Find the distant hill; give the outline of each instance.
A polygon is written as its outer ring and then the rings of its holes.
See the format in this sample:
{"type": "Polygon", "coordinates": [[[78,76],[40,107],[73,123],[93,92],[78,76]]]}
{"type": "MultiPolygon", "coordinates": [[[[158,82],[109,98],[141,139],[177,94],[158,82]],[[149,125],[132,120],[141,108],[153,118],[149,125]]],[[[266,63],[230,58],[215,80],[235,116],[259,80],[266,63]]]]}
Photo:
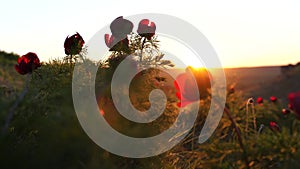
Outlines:
{"type": "Polygon", "coordinates": [[[22,86],[24,78],[25,77],[19,74],[15,71],[14,65],[17,64],[17,60],[19,56],[19,55],[13,53],[9,53],[0,50],[0,92],[5,90],[18,90],[23,87],[22,86]]]}
{"type": "Polygon", "coordinates": [[[7,63],[8,64],[12,62],[16,62],[17,58],[18,60],[19,55],[12,53],[8,53],[4,51],[1,51],[0,49],[0,60],[1,66],[3,63],[7,63]]]}
{"type": "Polygon", "coordinates": [[[262,97],[269,100],[270,96],[275,96],[281,100],[284,105],[287,104],[287,99],[288,93],[298,91],[300,90],[300,69],[290,69],[288,73],[282,71],[282,66],[278,66],[274,67],[267,67],[247,68],[227,69],[225,70],[227,77],[227,85],[235,84],[235,88],[243,92],[246,97],[255,97],[253,98],[262,97]]]}

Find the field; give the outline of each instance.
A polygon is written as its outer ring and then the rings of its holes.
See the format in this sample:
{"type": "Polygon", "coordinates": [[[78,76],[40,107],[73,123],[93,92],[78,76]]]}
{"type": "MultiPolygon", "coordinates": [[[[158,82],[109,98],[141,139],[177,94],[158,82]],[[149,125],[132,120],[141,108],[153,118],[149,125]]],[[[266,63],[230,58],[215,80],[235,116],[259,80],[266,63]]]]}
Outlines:
{"type": "Polygon", "coordinates": [[[247,97],[255,97],[253,98],[262,97],[267,99],[271,96],[275,96],[284,103],[287,103],[287,93],[293,92],[298,90],[300,86],[299,80],[300,74],[295,73],[290,76],[281,72],[281,66],[265,67],[248,68],[244,68],[226,69],[225,71],[228,83],[228,84],[237,86],[235,88],[241,91],[247,97]]]}
{"type": "MultiPolygon", "coordinates": [[[[206,143],[197,145],[196,141],[199,129],[203,126],[209,106],[209,98],[201,101],[202,108],[200,109],[196,123],[189,135],[178,145],[169,151],[158,156],[138,159],[121,157],[108,152],[96,145],[87,135],[81,127],[74,111],[71,86],[72,72],[73,68],[70,64],[58,60],[48,63],[44,63],[31,78],[27,94],[14,111],[14,115],[7,132],[2,133],[0,145],[0,168],[113,168],[126,168],[131,169],[138,168],[175,168],[179,169],[196,168],[299,168],[300,148],[299,142],[300,136],[299,128],[300,124],[293,113],[286,115],[281,115],[281,108],[287,108],[287,95],[300,89],[300,74],[298,69],[287,74],[282,74],[280,66],[266,67],[225,69],[228,92],[233,87],[235,91],[227,96],[227,104],[236,123],[236,127],[225,112],[220,123],[213,135],[206,143]],[[252,114],[246,117],[246,106],[247,100],[253,96],[254,101],[261,96],[264,100],[264,105],[254,104],[256,115],[252,114]],[[270,121],[276,121],[281,126],[278,130],[268,126],[270,121]],[[256,132],[261,124],[265,125],[264,132],[260,133],[256,132]],[[275,96],[278,100],[275,104],[268,100],[271,96],[275,96]],[[252,123],[253,115],[257,120],[257,127],[252,123]],[[239,141],[239,137],[242,137],[243,149],[239,141]]],[[[167,108],[162,117],[149,124],[135,124],[126,120],[118,114],[114,107],[108,107],[112,100],[100,98],[99,105],[104,106],[104,116],[113,128],[127,135],[137,137],[149,137],[160,133],[173,123],[178,113],[176,105],[178,101],[175,95],[176,90],[173,85],[173,80],[165,74],[159,74],[167,79],[150,86],[157,76],[146,74],[139,77],[132,87],[133,93],[130,98],[133,104],[140,110],[147,110],[149,106],[148,93],[155,88],[163,89],[168,97],[167,108]]],[[[8,113],[22,91],[25,81],[25,77],[17,73],[14,69],[18,55],[2,52],[0,56],[0,121],[3,126],[8,113]]],[[[98,70],[96,92],[109,95],[110,90],[102,80],[111,75],[104,70],[98,70]]]]}
{"type": "MultiPolygon", "coordinates": [[[[266,67],[259,67],[237,68],[225,68],[224,71],[226,77],[227,87],[229,88],[234,86],[235,90],[241,92],[245,100],[246,99],[252,97],[254,98],[261,97],[268,99],[271,96],[275,96],[284,103],[287,103],[287,93],[295,91],[300,87],[298,80],[300,78],[300,74],[294,73],[290,76],[281,72],[281,66],[270,66],[266,67]]],[[[171,70],[169,73],[178,74],[184,70],[179,69],[177,70],[171,70]]],[[[168,79],[168,85],[173,85],[172,79],[168,79]]],[[[216,79],[218,76],[216,73],[216,79]]],[[[220,71],[219,69],[216,70],[220,71]]]]}

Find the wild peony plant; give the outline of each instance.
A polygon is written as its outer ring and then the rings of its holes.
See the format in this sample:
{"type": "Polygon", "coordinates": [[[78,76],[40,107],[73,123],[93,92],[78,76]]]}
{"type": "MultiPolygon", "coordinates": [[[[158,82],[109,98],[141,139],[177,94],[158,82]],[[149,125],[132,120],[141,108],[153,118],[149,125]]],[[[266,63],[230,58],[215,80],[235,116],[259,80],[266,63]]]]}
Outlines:
{"type": "MultiPolygon", "coordinates": [[[[165,80],[160,73],[163,72],[155,68],[169,68],[174,66],[171,61],[164,59],[164,55],[159,48],[159,42],[155,35],[156,25],[153,29],[154,22],[150,22],[148,19],[144,19],[139,22],[136,29],[134,23],[121,16],[113,20],[110,25],[110,31],[103,35],[105,43],[108,48],[109,54],[106,58],[100,61],[100,66],[98,70],[99,74],[96,78],[96,93],[99,106],[101,110],[99,114],[104,114],[105,118],[113,127],[118,129],[118,131],[125,133],[131,136],[135,136],[156,135],[152,133],[158,132],[158,122],[147,124],[148,128],[143,130],[137,130],[137,128],[142,127],[138,124],[124,120],[115,109],[114,105],[112,103],[123,106],[125,110],[128,105],[124,105],[121,100],[113,102],[111,96],[111,81],[114,74],[120,63],[125,59],[129,61],[125,66],[127,72],[133,72],[137,73],[130,83],[129,96],[134,107],[142,111],[149,109],[150,104],[148,96],[154,87],[153,82],[159,80],[165,80]],[[129,124],[135,127],[123,127],[129,124]],[[141,70],[138,74],[137,72],[141,70]]],[[[124,94],[123,86],[124,85],[122,80],[118,79],[119,81],[116,88],[113,92],[118,92],[118,94],[124,94]]],[[[170,110],[168,110],[171,115],[175,117],[175,113],[170,110]]],[[[162,126],[160,126],[159,130],[161,130],[162,126]]],[[[177,107],[172,105],[175,108],[177,107]]]]}
{"type": "Polygon", "coordinates": [[[85,42],[82,37],[77,31],[76,34],[73,35],[69,37],[68,35],[66,38],[64,44],[65,53],[67,56],[65,58],[66,61],[72,64],[73,60],[76,61],[78,57],[78,55],[82,57],[83,56],[79,54],[82,52],[85,42]]]}
{"type": "MultiPolygon", "coordinates": [[[[105,42],[110,51],[112,52],[108,59],[105,62],[110,66],[116,67],[110,63],[114,62],[112,60],[118,57],[121,58],[130,55],[136,56],[136,60],[140,66],[154,67],[155,66],[167,67],[171,67],[175,66],[168,60],[163,60],[163,54],[159,50],[159,45],[156,39],[155,34],[156,26],[154,22],[150,22],[147,18],[140,21],[136,34],[133,31],[134,24],[121,16],[112,21],[110,25],[111,33],[113,34],[105,34],[104,37],[105,42]]],[[[122,58],[119,62],[115,62],[116,64],[122,61],[122,58]]]]}
{"type": "MultiPolygon", "coordinates": [[[[137,31],[137,33],[133,32],[134,24],[130,21],[120,16],[113,20],[110,25],[111,34],[108,33],[104,35],[104,40],[106,45],[111,53],[107,58],[101,61],[101,66],[105,71],[102,77],[98,77],[104,79],[101,81],[106,81],[106,84],[103,86],[110,86],[111,80],[114,72],[120,63],[126,58],[130,59],[130,65],[128,65],[128,71],[137,71],[141,68],[158,68],[156,67],[164,68],[173,67],[174,65],[171,61],[163,59],[164,55],[160,52],[159,47],[159,43],[156,38],[155,33],[156,27],[154,22],[151,22],[147,19],[143,19],[139,24],[137,31]]],[[[146,75],[151,76],[152,79],[158,76],[158,72],[154,69],[150,69],[142,74],[146,75]]],[[[107,92],[103,91],[102,93],[110,93],[106,90],[111,90],[109,89],[103,89],[107,91],[107,92]]]]}
{"type": "Polygon", "coordinates": [[[31,78],[31,74],[38,68],[41,67],[41,64],[37,54],[33,53],[34,52],[30,52],[18,58],[17,63],[19,63],[15,65],[15,69],[19,74],[24,75],[28,74],[27,75],[25,83],[25,86],[23,90],[14,104],[10,109],[5,121],[4,128],[3,126],[2,132],[3,134],[6,133],[11,121],[12,120],[15,109],[17,108],[20,102],[21,102],[28,91],[28,87],[30,78],[31,78]]]}

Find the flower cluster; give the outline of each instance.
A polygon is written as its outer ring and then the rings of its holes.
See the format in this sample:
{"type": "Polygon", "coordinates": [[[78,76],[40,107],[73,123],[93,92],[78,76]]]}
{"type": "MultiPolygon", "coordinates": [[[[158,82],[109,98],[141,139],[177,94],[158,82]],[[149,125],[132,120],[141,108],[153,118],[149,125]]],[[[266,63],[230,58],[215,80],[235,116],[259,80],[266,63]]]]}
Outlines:
{"type": "MultiPolygon", "coordinates": [[[[262,97],[258,97],[256,100],[256,104],[257,103],[261,105],[264,103],[264,99],[262,97]]],[[[272,103],[276,103],[277,101],[277,97],[273,96],[272,97],[271,95],[270,100],[272,103]]]]}
{"type": "MultiPolygon", "coordinates": [[[[294,111],[297,118],[300,118],[300,90],[299,92],[292,93],[294,92],[288,94],[288,102],[289,100],[288,108],[283,108],[281,111],[282,115],[286,116],[287,115],[291,113],[291,109],[292,110],[294,111]]],[[[276,131],[279,131],[279,126],[276,122],[272,121],[271,121],[269,125],[271,129],[275,131],[276,128],[276,131]]],[[[271,103],[276,103],[278,102],[278,98],[274,96],[271,96],[269,99],[271,103]]],[[[257,104],[262,105],[263,105],[264,101],[265,100],[261,97],[258,97],[256,101],[257,104]]]]}
{"type": "MultiPolygon", "coordinates": [[[[110,25],[110,29],[112,34],[105,34],[104,36],[105,42],[108,48],[110,48],[110,51],[114,51],[121,52],[130,53],[129,43],[128,35],[133,32],[132,31],[134,26],[132,22],[120,16],[114,20],[112,22],[110,25]]],[[[141,20],[138,27],[137,32],[141,37],[144,37],[149,40],[155,35],[156,26],[154,22],[152,22],[147,19],[142,19],[144,20],[141,20]]]]}

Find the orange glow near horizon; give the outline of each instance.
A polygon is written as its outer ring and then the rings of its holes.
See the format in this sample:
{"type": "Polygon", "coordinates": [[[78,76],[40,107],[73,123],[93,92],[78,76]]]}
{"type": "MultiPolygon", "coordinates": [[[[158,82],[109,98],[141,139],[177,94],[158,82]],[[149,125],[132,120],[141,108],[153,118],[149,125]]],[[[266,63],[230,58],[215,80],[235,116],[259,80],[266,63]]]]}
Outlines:
{"type": "MultiPolygon", "coordinates": [[[[246,2],[236,0],[230,1],[221,1],[217,3],[213,1],[195,1],[187,3],[184,1],[179,1],[171,5],[166,1],[153,0],[151,4],[157,4],[154,12],[172,15],[186,21],[203,33],[215,50],[224,68],[275,66],[291,64],[295,64],[300,61],[300,23],[298,22],[300,14],[299,5],[299,1],[261,1],[257,0],[246,2]]],[[[6,1],[2,4],[3,8],[0,12],[3,23],[8,23],[9,26],[3,26],[0,32],[1,41],[0,42],[1,50],[8,52],[13,52],[20,55],[30,52],[35,52],[39,57],[41,61],[47,62],[53,59],[61,59],[65,56],[63,47],[63,43],[66,36],[74,33],[79,32],[88,44],[89,39],[94,36],[96,32],[106,26],[119,15],[123,15],[125,18],[139,13],[152,13],[154,8],[150,5],[146,6],[142,9],[139,8],[140,1],[135,0],[131,4],[126,1],[118,1],[118,7],[111,1],[94,1],[87,3],[78,0],[72,1],[72,7],[69,8],[70,2],[54,0],[47,2],[33,0],[31,1],[20,1],[17,6],[14,1],[6,1]],[[111,14],[111,7],[118,11],[118,14],[111,14]],[[74,13],[74,9],[82,12],[74,13]],[[77,21],[83,21],[82,25],[77,21]],[[99,6],[103,8],[99,11],[99,6]],[[52,9],[56,9],[54,14],[52,9]],[[94,20],[86,18],[95,18],[94,20]],[[17,11],[12,13],[11,10],[17,11]]],[[[177,60],[186,59],[184,64],[196,67],[201,67],[200,63],[194,59],[190,59],[188,53],[171,44],[177,44],[164,39],[159,34],[161,25],[156,25],[158,38],[160,41],[161,49],[168,49],[169,54],[165,53],[167,57],[171,52],[173,56],[181,57],[177,60]]],[[[170,29],[176,28],[177,24],[167,23],[170,29]]],[[[139,23],[135,23],[134,31],[136,32],[137,24],[139,23]]],[[[173,63],[179,67],[186,67],[173,63]]],[[[183,33],[189,33],[182,29],[183,33]]],[[[103,40],[103,36],[98,40],[103,40]]]]}

